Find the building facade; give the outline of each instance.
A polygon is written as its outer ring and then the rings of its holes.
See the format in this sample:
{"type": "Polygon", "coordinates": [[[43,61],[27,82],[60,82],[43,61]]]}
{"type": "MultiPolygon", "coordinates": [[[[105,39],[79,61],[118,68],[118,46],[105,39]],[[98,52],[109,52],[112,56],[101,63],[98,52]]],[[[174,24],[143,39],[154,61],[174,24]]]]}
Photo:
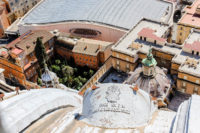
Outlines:
{"type": "Polygon", "coordinates": [[[20,37],[9,44],[4,48],[5,50],[1,52],[0,62],[0,67],[5,69],[4,73],[6,78],[13,79],[17,80],[20,84],[25,85],[26,85],[26,80],[30,81],[35,82],[37,81],[38,73],[39,66],[36,58],[34,49],[36,44],[36,38],[41,37],[46,50],[47,55],[48,53],[49,58],[53,55],[54,51],[53,52],[54,42],[54,35],[46,31],[39,31],[31,32],[31,31],[21,36],[20,37]]]}
{"type": "Polygon", "coordinates": [[[200,78],[200,74],[199,76],[200,71],[199,66],[199,59],[200,59],[199,55],[200,49],[199,50],[200,43],[199,39],[200,35],[200,31],[199,30],[195,30],[193,29],[188,37],[183,44],[183,47],[180,53],[173,57],[172,61],[172,65],[173,73],[177,73],[177,89],[182,92],[190,94],[200,94],[200,83],[199,85],[200,78]]]}
{"type": "Polygon", "coordinates": [[[190,32],[192,28],[199,29],[200,29],[200,11],[199,13],[200,7],[200,0],[196,0],[193,4],[185,7],[184,10],[185,13],[184,14],[181,18],[178,23],[177,32],[176,43],[181,44],[185,43],[184,42],[187,38],[190,33],[190,32]]]}
{"type": "Polygon", "coordinates": [[[6,3],[8,12],[8,14],[9,12],[8,17],[11,23],[18,18],[23,16],[31,9],[39,2],[41,1],[39,0],[2,0],[6,3]]]}
{"type": "Polygon", "coordinates": [[[81,66],[88,66],[88,67],[93,69],[97,69],[104,64],[104,63],[111,55],[111,47],[113,43],[109,42],[101,41],[92,39],[82,38],[70,37],[70,36],[65,34],[63,37],[62,32],[57,39],[55,47],[56,53],[57,53],[68,60],[73,61],[74,61],[75,64],[81,66]]]}
{"type": "Polygon", "coordinates": [[[6,3],[2,1],[0,1],[0,38],[4,36],[4,31],[8,28],[10,24],[8,18],[7,17],[8,13],[6,7],[6,3]]]}
{"type": "Polygon", "coordinates": [[[135,71],[135,69],[141,62],[147,56],[144,54],[148,53],[148,49],[152,47],[152,53],[157,62],[157,66],[166,68],[171,76],[174,82],[174,84],[177,90],[189,94],[200,94],[200,86],[199,82],[200,78],[199,63],[200,56],[199,58],[200,48],[199,50],[200,42],[199,43],[200,31],[191,29],[190,33],[184,42],[182,47],[177,44],[171,44],[166,42],[170,27],[164,24],[160,24],[154,21],[146,20],[145,19],[141,21],[128,33],[117,43],[112,47],[112,57],[113,67],[116,69],[124,72],[135,71]]]}

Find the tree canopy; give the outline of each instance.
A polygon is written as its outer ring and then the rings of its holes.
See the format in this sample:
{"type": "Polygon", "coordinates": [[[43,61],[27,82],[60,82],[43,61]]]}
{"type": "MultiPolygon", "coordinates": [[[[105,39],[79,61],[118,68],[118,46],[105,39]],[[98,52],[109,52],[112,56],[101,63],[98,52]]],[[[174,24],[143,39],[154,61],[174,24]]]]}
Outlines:
{"type": "Polygon", "coordinates": [[[35,55],[41,68],[43,69],[45,66],[45,62],[47,58],[47,56],[44,44],[43,45],[42,40],[39,36],[36,41],[35,51],[35,55]]]}

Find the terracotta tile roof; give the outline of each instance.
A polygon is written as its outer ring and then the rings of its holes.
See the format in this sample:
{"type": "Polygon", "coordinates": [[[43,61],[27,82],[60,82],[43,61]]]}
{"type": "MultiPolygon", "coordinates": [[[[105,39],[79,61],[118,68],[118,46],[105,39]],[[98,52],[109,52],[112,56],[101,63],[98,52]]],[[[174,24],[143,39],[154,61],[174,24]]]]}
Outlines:
{"type": "Polygon", "coordinates": [[[186,43],[184,44],[184,48],[185,48],[196,51],[200,52],[200,42],[199,41],[194,41],[191,45],[190,43],[186,43]]]}
{"type": "Polygon", "coordinates": [[[200,27],[200,16],[196,14],[195,14],[197,6],[200,4],[200,0],[196,0],[191,6],[186,6],[184,9],[185,13],[186,12],[179,21],[179,23],[186,24],[194,26],[196,26],[200,27]]]}
{"type": "Polygon", "coordinates": [[[8,54],[8,53],[7,49],[3,48],[1,48],[0,51],[0,56],[3,56],[8,54]]]}
{"type": "Polygon", "coordinates": [[[24,66],[24,70],[27,70],[32,64],[33,63],[37,62],[37,59],[32,60],[34,61],[29,61],[29,63],[24,66]]]}
{"type": "Polygon", "coordinates": [[[138,34],[138,36],[140,36],[153,39],[161,42],[165,42],[166,40],[166,39],[159,37],[153,33],[157,31],[155,31],[149,28],[143,28],[138,34]]]}
{"type": "Polygon", "coordinates": [[[23,52],[23,50],[18,48],[13,48],[15,49],[12,49],[11,53],[15,54],[16,55],[21,54],[19,53],[23,52]]]}
{"type": "Polygon", "coordinates": [[[43,39],[42,38],[43,43],[45,43],[51,39],[52,37],[53,39],[53,34],[51,34],[51,33],[47,31],[40,30],[38,31],[31,31],[26,33],[22,35],[18,38],[9,44],[8,43],[7,48],[16,48],[24,50],[26,55],[28,55],[34,51],[36,41],[38,37],[42,37],[43,39]]]}
{"type": "Polygon", "coordinates": [[[74,53],[78,53],[90,55],[95,56],[101,51],[103,51],[109,46],[113,43],[109,42],[107,42],[95,40],[82,38],[83,39],[81,39],[77,41],[77,45],[74,46],[73,51],[74,53]]]}

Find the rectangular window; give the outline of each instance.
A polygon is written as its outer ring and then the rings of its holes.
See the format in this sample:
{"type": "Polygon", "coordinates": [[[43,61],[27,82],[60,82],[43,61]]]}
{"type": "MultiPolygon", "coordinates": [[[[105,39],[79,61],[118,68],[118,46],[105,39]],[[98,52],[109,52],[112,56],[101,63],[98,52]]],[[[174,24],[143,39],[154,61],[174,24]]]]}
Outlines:
{"type": "Polygon", "coordinates": [[[182,87],[186,87],[186,83],[184,82],[182,82],[182,87]]]}
{"type": "Polygon", "coordinates": [[[199,87],[195,86],[194,91],[198,92],[198,88],[199,87]]]}
{"type": "Polygon", "coordinates": [[[127,68],[131,67],[129,66],[131,65],[127,64],[127,68]]]}
{"type": "Polygon", "coordinates": [[[119,65],[119,61],[117,59],[117,65],[119,65]]]}
{"type": "Polygon", "coordinates": [[[119,55],[119,54],[116,55],[118,59],[119,55]]]}
{"type": "Polygon", "coordinates": [[[181,43],[181,39],[179,39],[179,43],[181,43]]]}
{"type": "Polygon", "coordinates": [[[117,66],[117,70],[120,70],[119,66],[117,66]]]}

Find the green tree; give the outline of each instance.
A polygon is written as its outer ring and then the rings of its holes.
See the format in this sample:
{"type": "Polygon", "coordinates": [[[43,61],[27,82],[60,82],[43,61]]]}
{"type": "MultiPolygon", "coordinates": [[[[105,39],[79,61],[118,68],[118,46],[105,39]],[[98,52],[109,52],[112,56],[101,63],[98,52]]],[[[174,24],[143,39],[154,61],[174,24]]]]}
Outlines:
{"type": "Polygon", "coordinates": [[[69,75],[66,83],[66,84],[68,87],[72,87],[73,83],[73,78],[70,76],[69,75]]]}
{"type": "Polygon", "coordinates": [[[64,84],[65,83],[68,81],[68,77],[64,77],[62,80],[64,84]]]}
{"type": "Polygon", "coordinates": [[[79,79],[80,78],[74,78],[73,82],[75,87],[75,89],[79,90],[77,89],[79,89],[81,84],[82,84],[79,79]]]}
{"type": "Polygon", "coordinates": [[[77,73],[78,71],[78,69],[76,68],[74,68],[74,73],[77,73]]]}
{"type": "Polygon", "coordinates": [[[85,78],[80,77],[82,76],[78,76],[79,81],[83,84],[85,84],[87,81],[87,79],[85,78]]]}
{"type": "Polygon", "coordinates": [[[74,69],[72,67],[68,66],[64,66],[62,69],[62,72],[64,76],[71,75],[69,76],[73,76],[74,72],[74,69]]]}
{"type": "Polygon", "coordinates": [[[42,85],[42,81],[39,77],[37,80],[37,84],[41,86],[42,85]]]}
{"type": "Polygon", "coordinates": [[[88,73],[87,72],[83,72],[83,76],[86,77],[87,77],[88,73]]]}
{"type": "Polygon", "coordinates": [[[80,90],[83,85],[81,82],[78,84],[79,85],[75,87],[77,88],[75,89],[80,90]]]}
{"type": "Polygon", "coordinates": [[[39,64],[42,69],[45,67],[45,62],[47,58],[47,56],[45,48],[43,42],[42,44],[42,39],[39,37],[38,36],[36,43],[35,50],[35,54],[39,64]]]}
{"type": "Polygon", "coordinates": [[[89,71],[89,77],[92,77],[94,73],[94,72],[91,68],[89,71]]]}
{"type": "Polygon", "coordinates": [[[59,83],[62,83],[63,85],[63,81],[60,77],[59,79],[59,83]]]}
{"type": "Polygon", "coordinates": [[[62,62],[58,59],[54,61],[56,62],[55,63],[58,65],[62,62]]]}
{"type": "Polygon", "coordinates": [[[60,70],[61,70],[59,66],[55,65],[51,65],[51,69],[57,74],[59,74],[60,70]]]}

